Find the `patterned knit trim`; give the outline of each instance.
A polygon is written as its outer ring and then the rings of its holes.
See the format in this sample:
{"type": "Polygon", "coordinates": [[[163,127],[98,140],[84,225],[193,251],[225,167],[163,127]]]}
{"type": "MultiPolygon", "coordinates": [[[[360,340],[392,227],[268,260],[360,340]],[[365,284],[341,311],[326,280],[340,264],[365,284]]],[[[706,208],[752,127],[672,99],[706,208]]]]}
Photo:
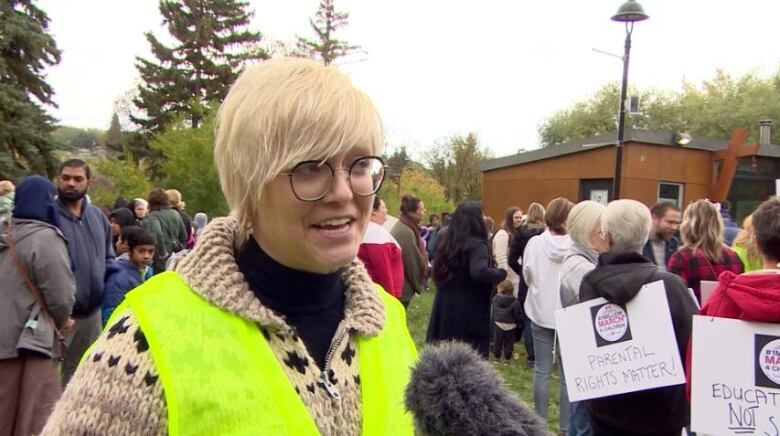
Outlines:
{"type": "MultiPolygon", "coordinates": [[[[194,249],[177,265],[176,270],[187,285],[203,298],[215,305],[248,320],[276,329],[283,333],[295,334],[280,315],[261,304],[249,287],[237,264],[236,254],[240,245],[238,239],[238,222],[231,216],[212,220],[201,235],[194,249]]],[[[346,295],[345,320],[347,327],[365,336],[376,336],[384,326],[385,320],[384,307],[376,289],[362,263],[356,258],[341,273],[347,288],[346,295]]]]}

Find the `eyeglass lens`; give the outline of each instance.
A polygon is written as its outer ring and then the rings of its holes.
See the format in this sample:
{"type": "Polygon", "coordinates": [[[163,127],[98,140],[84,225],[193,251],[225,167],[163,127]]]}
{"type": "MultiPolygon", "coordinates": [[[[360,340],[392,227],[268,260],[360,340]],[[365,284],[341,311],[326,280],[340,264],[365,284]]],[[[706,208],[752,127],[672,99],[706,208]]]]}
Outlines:
{"type": "MultiPolygon", "coordinates": [[[[293,191],[298,198],[305,201],[313,201],[324,197],[330,188],[335,171],[328,162],[320,162],[313,161],[300,163],[293,170],[291,179],[293,191]]],[[[384,174],[384,165],[380,158],[373,157],[363,157],[354,161],[349,168],[349,181],[351,189],[356,195],[367,196],[375,193],[380,187],[384,174]]]]}

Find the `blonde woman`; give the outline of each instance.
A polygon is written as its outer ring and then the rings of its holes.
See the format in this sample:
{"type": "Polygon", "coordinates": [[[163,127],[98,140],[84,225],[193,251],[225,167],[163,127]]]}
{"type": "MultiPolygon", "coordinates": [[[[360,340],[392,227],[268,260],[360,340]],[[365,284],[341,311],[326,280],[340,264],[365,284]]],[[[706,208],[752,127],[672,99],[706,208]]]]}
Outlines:
{"type": "Polygon", "coordinates": [[[736,253],[723,242],[723,221],[714,204],[707,200],[698,200],[687,207],[684,212],[680,231],[683,245],[670,257],[667,267],[668,271],[680,276],[693,291],[700,304],[702,303],[700,290],[702,280],[717,281],[720,274],[725,271],[731,271],[738,274],[743,272],[742,263],[736,253]]]}
{"type": "Polygon", "coordinates": [[[752,221],[752,214],[744,219],[742,228],[736,237],[732,246],[733,250],[735,251],[742,262],[744,267],[744,272],[759,270],[763,268],[763,262],[757,246],[756,236],[752,221]]]}
{"type": "MultiPolygon", "coordinates": [[[[601,216],[607,207],[595,201],[586,200],[576,204],[569,213],[567,220],[567,227],[572,240],[572,244],[566,254],[560,272],[560,299],[562,307],[566,307],[579,303],[579,293],[582,281],[587,274],[595,269],[598,261],[599,254],[609,251],[609,246],[605,239],[601,237],[601,216]]],[[[589,416],[584,401],[569,402],[569,417],[567,435],[571,436],[590,435],[591,431],[589,423],[589,416]]],[[[561,373],[561,386],[565,386],[565,375],[560,364],[561,373]]],[[[560,360],[560,351],[558,355],[560,360]]]]}
{"type": "Polygon", "coordinates": [[[161,273],[129,293],[73,377],[44,431],[45,435],[103,434],[116,435],[201,434],[288,435],[414,434],[412,418],[403,406],[403,393],[416,355],[400,303],[372,282],[357,254],[371,214],[374,194],[379,190],[384,176],[382,127],[378,113],[368,96],[354,87],[347,75],[310,59],[275,59],[247,68],[232,86],[216,117],[214,161],[232,216],[213,220],[174,272],[161,273]]]}

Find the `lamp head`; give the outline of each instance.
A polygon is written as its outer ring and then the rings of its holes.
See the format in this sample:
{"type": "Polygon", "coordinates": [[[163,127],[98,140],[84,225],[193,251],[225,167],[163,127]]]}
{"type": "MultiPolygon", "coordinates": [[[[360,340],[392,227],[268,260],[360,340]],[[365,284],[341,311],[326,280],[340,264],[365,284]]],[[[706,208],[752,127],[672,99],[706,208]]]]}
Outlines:
{"type": "Polygon", "coordinates": [[[692,137],[689,133],[685,132],[677,132],[676,134],[675,132],[673,139],[673,143],[677,145],[684,146],[690,143],[692,139],[692,137]]]}
{"type": "Polygon", "coordinates": [[[614,21],[623,22],[636,22],[645,20],[649,18],[645,13],[641,5],[634,0],[626,0],[619,8],[616,14],[610,18],[614,21]]]}

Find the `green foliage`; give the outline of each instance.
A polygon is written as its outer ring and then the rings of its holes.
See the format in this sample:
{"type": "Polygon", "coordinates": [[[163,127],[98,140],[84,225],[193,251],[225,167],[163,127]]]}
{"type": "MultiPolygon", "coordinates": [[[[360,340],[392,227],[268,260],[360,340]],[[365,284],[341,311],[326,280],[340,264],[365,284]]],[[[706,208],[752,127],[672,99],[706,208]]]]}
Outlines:
{"type": "Polygon", "coordinates": [[[138,57],[136,65],[143,83],[139,85],[137,98],[133,101],[137,107],[145,112],[145,117],[130,115],[131,120],[148,132],[159,133],[178,116],[182,116],[193,129],[199,127],[209,102],[222,101],[231,85],[239,75],[241,67],[247,60],[268,58],[267,54],[256,47],[261,38],[260,33],[246,30],[253,14],[247,11],[248,2],[240,0],[160,0],[159,7],[163,21],[176,43],[173,47],[164,46],[150,31],[145,34],[157,63],[138,57]],[[247,50],[252,45],[254,50],[247,50]]]}
{"type": "Polygon", "coordinates": [[[166,189],[174,188],[180,191],[190,213],[205,212],[211,217],[226,215],[229,211],[221,189],[220,184],[213,157],[214,129],[214,116],[210,115],[205,118],[203,123],[197,128],[193,129],[180,122],[153,139],[150,145],[152,149],[160,153],[163,157],[159,172],[162,176],[159,184],[166,189]]]}
{"type": "Polygon", "coordinates": [[[143,162],[136,164],[131,156],[127,156],[124,160],[110,159],[91,160],[90,165],[94,172],[89,194],[93,203],[99,205],[113,205],[117,197],[121,195],[127,199],[139,198],[147,198],[152,186],[147,174],[147,169],[143,162]]]}
{"type": "MultiPolygon", "coordinates": [[[[698,87],[686,81],[680,91],[645,90],[640,92],[630,91],[630,95],[639,95],[642,107],[642,115],[627,116],[627,126],[638,129],[677,131],[687,131],[693,134],[717,138],[728,138],[735,128],[749,128],[752,140],[756,139],[758,121],[765,118],[780,121],[780,70],[767,79],[750,72],[736,79],[724,71],[717,71],[713,79],[703,81],[698,87]]],[[[617,113],[619,108],[619,85],[613,82],[605,85],[590,98],[577,102],[570,108],[556,112],[538,127],[542,145],[547,146],[616,130],[617,113]]],[[[780,141],[780,132],[775,128],[772,139],[773,144],[780,141]]]]}
{"type": "Polygon", "coordinates": [[[421,199],[424,203],[428,214],[439,214],[444,211],[449,212],[455,209],[453,203],[446,200],[444,193],[444,189],[425,169],[419,168],[406,168],[400,173],[400,177],[386,177],[385,181],[379,193],[380,198],[384,200],[389,213],[394,216],[400,215],[400,199],[405,193],[410,193],[421,199]]]}
{"type": "Polygon", "coordinates": [[[56,146],[49,136],[55,120],[42,109],[44,105],[56,106],[52,99],[53,89],[44,81],[43,70],[60,62],[60,52],[48,31],[49,19],[45,12],[35,6],[33,0],[8,0],[0,3],[0,179],[15,179],[27,173],[41,173],[52,177],[56,172],[58,163],[54,153],[56,146]]]}
{"type": "Polygon", "coordinates": [[[425,153],[425,160],[434,178],[444,189],[445,198],[455,204],[468,200],[481,200],[481,175],[479,169],[480,162],[491,157],[490,150],[479,148],[477,137],[475,133],[469,133],[465,135],[455,135],[439,143],[425,153]]]}
{"type": "Polygon", "coordinates": [[[105,143],[108,148],[119,151],[123,151],[125,146],[125,138],[123,134],[118,115],[115,111],[114,111],[109,128],[105,136],[105,143]]]}
{"type": "Polygon", "coordinates": [[[310,25],[317,38],[313,39],[297,36],[297,47],[300,54],[319,60],[326,65],[330,65],[338,58],[347,56],[356,52],[361,52],[360,46],[350,44],[335,37],[336,31],[348,25],[349,14],[335,11],[334,0],[321,0],[320,4],[314,19],[310,19],[310,25]]]}
{"type": "Polygon", "coordinates": [[[53,141],[63,148],[70,149],[92,149],[103,142],[104,132],[99,129],[81,128],[66,126],[59,126],[51,134],[53,141]]]}
{"type": "Polygon", "coordinates": [[[390,155],[384,155],[383,158],[386,168],[386,178],[394,180],[398,179],[402,171],[409,166],[412,161],[407,152],[406,147],[401,147],[396,150],[390,155]]]}

